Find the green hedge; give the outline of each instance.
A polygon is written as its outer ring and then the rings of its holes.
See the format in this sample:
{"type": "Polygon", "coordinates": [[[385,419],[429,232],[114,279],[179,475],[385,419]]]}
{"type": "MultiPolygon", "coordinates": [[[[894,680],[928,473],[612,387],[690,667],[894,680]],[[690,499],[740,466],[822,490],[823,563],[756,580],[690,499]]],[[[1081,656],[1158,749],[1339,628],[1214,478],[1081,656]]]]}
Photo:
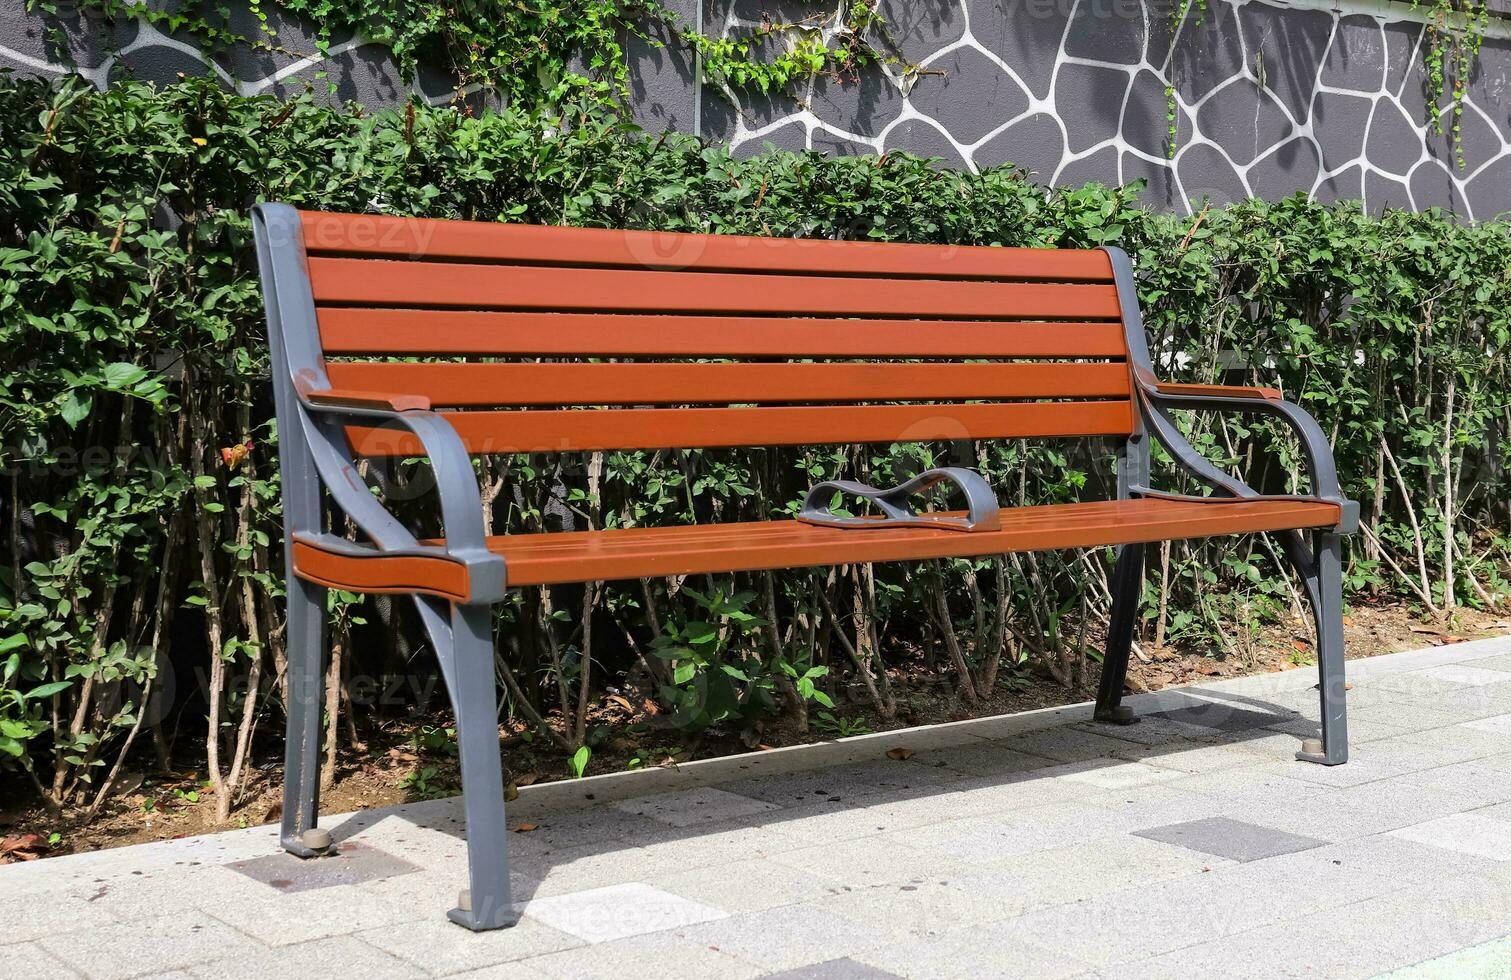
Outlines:
{"type": "MultiPolygon", "coordinates": [[[[262,715],[276,728],[282,649],[278,496],[261,311],[245,212],[258,199],[327,209],[577,225],[953,243],[1078,247],[1118,242],[1136,257],[1155,356],[1170,379],[1273,384],[1312,410],[1333,437],[1347,490],[1362,501],[1366,532],[1349,543],[1349,587],[1390,592],[1437,611],[1505,595],[1511,384],[1505,354],[1511,317],[1511,236],[1506,225],[1463,226],[1436,214],[1365,217],[1354,206],[1251,202],[1184,218],[1142,211],[1134,188],[1043,189],[1009,166],[969,175],[895,153],[877,160],[774,152],[745,161],[681,136],[648,136],[595,111],[560,120],[418,108],[376,114],[234,96],[195,80],[161,91],[128,83],[106,92],[4,80],[0,89],[0,457],[6,557],[0,564],[0,758],[28,770],[49,799],[88,803],[135,736],[156,728],[159,748],[207,761],[213,781],[236,783],[262,715]],[[221,452],[251,442],[230,466],[221,452]]],[[[671,725],[740,731],[751,739],[777,716],[843,729],[859,708],[894,714],[917,685],[934,679],[967,701],[1028,668],[1084,684],[1107,600],[1105,553],[1055,555],[524,591],[503,611],[499,664],[513,716],[571,752],[602,739],[578,713],[608,686],[659,698],[671,725]]],[[[788,511],[809,482],[843,473],[883,483],[938,458],[983,468],[1011,501],[1043,502],[1107,496],[1112,482],[1107,443],[1011,442],[977,446],[817,447],[778,451],[623,453],[585,459],[495,458],[480,463],[494,531],[763,518],[788,511]]],[[[1168,548],[1151,573],[1145,636],[1244,658],[1267,625],[1299,608],[1265,538],[1168,548]]],[[[385,675],[420,657],[407,609],[335,595],[333,633],[353,675],[385,675]]],[[[1294,486],[1295,446],[1268,422],[1192,418],[1196,441],[1270,490],[1294,486]]],[[[408,520],[433,521],[414,468],[372,473],[408,520]]]]}

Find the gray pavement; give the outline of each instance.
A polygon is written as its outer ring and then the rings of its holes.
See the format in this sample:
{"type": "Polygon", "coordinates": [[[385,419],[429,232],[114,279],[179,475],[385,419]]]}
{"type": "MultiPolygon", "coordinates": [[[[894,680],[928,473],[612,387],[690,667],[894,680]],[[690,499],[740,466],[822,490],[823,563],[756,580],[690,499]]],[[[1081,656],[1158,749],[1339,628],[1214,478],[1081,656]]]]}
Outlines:
{"type": "Polygon", "coordinates": [[[1300,738],[1316,735],[1315,671],[1304,669],[1130,698],[1144,722],[1124,729],[1095,725],[1082,705],[524,789],[510,819],[538,827],[512,836],[522,922],[510,931],[471,935],[443,919],[464,879],[465,851],[455,799],[328,818],[340,856],[304,863],[278,851],[275,828],[263,827],[0,867],[0,976],[34,978],[363,976],[832,978],[943,977],[1511,977],[1511,637],[1350,662],[1353,761],[1332,769],[1291,760],[1300,738]],[[895,746],[914,750],[906,761],[886,757],[895,746]]]}

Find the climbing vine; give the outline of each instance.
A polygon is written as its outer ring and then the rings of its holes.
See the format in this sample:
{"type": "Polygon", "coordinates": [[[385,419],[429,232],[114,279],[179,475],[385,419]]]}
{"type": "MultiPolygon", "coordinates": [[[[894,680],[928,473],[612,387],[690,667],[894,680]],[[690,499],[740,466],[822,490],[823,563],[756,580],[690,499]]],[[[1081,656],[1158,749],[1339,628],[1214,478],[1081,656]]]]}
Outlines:
{"type": "MultiPolygon", "coordinates": [[[[1168,127],[1167,156],[1173,160],[1178,144],[1178,130],[1179,118],[1172,66],[1167,75],[1165,91],[1167,102],[1167,123],[1168,127]]],[[[1193,27],[1198,29],[1205,21],[1207,10],[1207,0],[1181,0],[1171,8],[1169,27],[1173,39],[1194,7],[1198,11],[1193,27]]]]}
{"type": "Polygon", "coordinates": [[[854,79],[866,67],[887,65],[900,73],[906,86],[927,70],[905,59],[885,20],[877,10],[877,0],[852,0],[834,9],[824,9],[796,21],[776,21],[766,14],[754,28],[733,36],[711,37],[682,25],[681,38],[700,55],[704,76],[716,85],[734,88],[755,88],[763,92],[788,91],[797,82],[820,75],[854,79]]]}
{"type": "MultiPolygon", "coordinates": [[[[491,91],[518,107],[553,106],[583,97],[624,105],[629,97],[626,40],[633,37],[652,45],[665,43],[658,37],[673,36],[698,54],[705,77],[730,95],[736,88],[792,93],[801,81],[821,75],[854,79],[863,68],[888,64],[909,80],[924,70],[905,62],[873,0],[846,0],[835,7],[813,1],[811,15],[781,22],[768,17],[729,36],[711,37],[656,0],[520,0],[503,6],[490,0],[409,0],[395,3],[376,0],[247,0],[247,9],[258,24],[253,32],[237,28],[230,8],[219,0],[193,0],[166,11],[141,0],[77,0],[75,7],[102,20],[139,20],[167,33],[195,38],[210,54],[237,46],[294,56],[329,55],[338,38],[359,37],[381,44],[391,52],[405,81],[413,80],[422,64],[450,72],[458,97],[478,90],[491,91]],[[299,52],[283,44],[270,5],[318,24],[314,52],[299,52]]],[[[61,0],[27,0],[28,10],[57,18],[61,0]]],[[[54,28],[57,49],[64,52],[63,33],[54,28]]]]}
{"type": "MultiPolygon", "coordinates": [[[[1461,127],[1468,79],[1479,54],[1489,22],[1489,10],[1487,0],[1432,0],[1423,39],[1423,61],[1428,81],[1428,100],[1427,111],[1434,133],[1442,135],[1444,131],[1439,105],[1446,93],[1451,99],[1451,122],[1449,132],[1459,170],[1465,169],[1461,127]]],[[[1413,0],[1413,9],[1419,8],[1422,0],[1413,0]]]]}

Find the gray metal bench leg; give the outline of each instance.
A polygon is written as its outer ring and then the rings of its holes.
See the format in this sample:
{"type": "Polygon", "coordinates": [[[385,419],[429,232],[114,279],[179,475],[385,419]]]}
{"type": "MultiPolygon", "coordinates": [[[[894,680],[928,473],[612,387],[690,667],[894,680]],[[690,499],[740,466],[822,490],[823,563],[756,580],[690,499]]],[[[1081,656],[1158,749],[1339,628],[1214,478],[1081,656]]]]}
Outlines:
{"type": "Polygon", "coordinates": [[[1123,545],[1116,561],[1112,584],[1112,603],[1107,640],[1094,718],[1099,721],[1125,725],[1136,723],[1138,719],[1131,709],[1120,704],[1125,681],[1143,579],[1145,546],[1142,542],[1123,545]]]}
{"type": "MultiPolygon", "coordinates": [[[[518,920],[511,894],[501,755],[499,744],[491,609],[487,606],[451,606],[451,642],[449,678],[453,678],[451,696],[457,722],[467,836],[470,890],[448,914],[450,920],[476,932],[510,926],[518,920]]],[[[449,652],[438,650],[444,662],[449,652]]]]}
{"type": "Polygon", "coordinates": [[[330,845],[329,833],[318,829],[322,695],[325,665],[326,588],[290,576],[287,582],[287,667],[288,703],[284,797],[280,842],[287,851],[299,857],[314,857],[324,852],[330,845]]]}
{"type": "Polygon", "coordinates": [[[1315,544],[1315,558],[1310,568],[1301,568],[1314,614],[1318,641],[1317,650],[1322,736],[1321,740],[1307,740],[1297,755],[1297,759],[1328,765],[1344,764],[1348,759],[1342,584],[1340,537],[1333,533],[1317,533],[1315,544]]]}

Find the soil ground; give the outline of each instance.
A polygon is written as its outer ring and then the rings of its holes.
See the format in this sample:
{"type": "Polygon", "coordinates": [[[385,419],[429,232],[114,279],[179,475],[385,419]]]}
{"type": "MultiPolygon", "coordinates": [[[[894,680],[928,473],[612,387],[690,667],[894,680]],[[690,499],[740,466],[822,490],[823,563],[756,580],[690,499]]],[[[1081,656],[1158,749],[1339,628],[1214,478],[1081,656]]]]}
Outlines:
{"type": "MultiPolygon", "coordinates": [[[[229,822],[219,824],[202,771],[139,772],[123,774],[114,797],[88,826],[80,826],[77,813],[51,813],[23,783],[0,797],[0,863],[114,847],[275,821],[281,816],[281,738],[263,738],[229,822]]],[[[787,722],[762,730],[757,746],[713,730],[695,738],[646,726],[655,706],[612,692],[602,700],[592,721],[609,732],[593,754],[589,774],[661,765],[822,740],[836,736],[1010,713],[1087,700],[1090,689],[1072,689],[1039,672],[1004,670],[995,693],[967,712],[957,694],[941,684],[918,686],[917,651],[889,653],[900,710],[889,721],[866,709],[836,711],[841,726],[819,720],[804,734],[787,722]]],[[[364,741],[353,745],[345,727],[335,780],[321,795],[321,812],[341,813],[459,792],[453,742],[444,729],[411,722],[390,722],[360,734],[364,741]]],[[[1211,656],[1145,645],[1130,666],[1128,687],[1135,691],[1155,690],[1205,679],[1309,668],[1314,664],[1310,629],[1299,620],[1266,629],[1264,641],[1241,655],[1211,656]]],[[[1356,602],[1345,619],[1346,645],[1351,659],[1511,633],[1511,617],[1465,609],[1446,622],[1423,620],[1403,604],[1356,602]]],[[[564,753],[517,729],[504,735],[504,755],[512,786],[571,777],[564,753]]],[[[1087,685],[1095,685],[1096,665],[1092,663],[1087,685]]]]}

